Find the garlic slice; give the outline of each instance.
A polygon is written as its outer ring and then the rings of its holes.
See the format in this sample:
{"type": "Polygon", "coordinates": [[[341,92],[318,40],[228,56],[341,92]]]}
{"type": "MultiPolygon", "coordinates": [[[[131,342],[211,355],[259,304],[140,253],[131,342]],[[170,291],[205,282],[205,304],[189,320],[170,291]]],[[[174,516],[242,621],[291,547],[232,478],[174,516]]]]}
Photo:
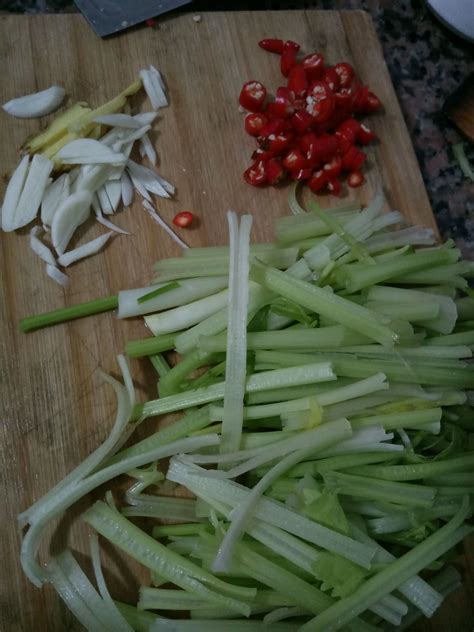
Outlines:
{"type": "Polygon", "coordinates": [[[5,195],[2,210],[2,231],[9,232],[14,230],[14,221],[15,213],[27,175],[29,167],[29,156],[25,155],[15,170],[8,184],[5,195]]]}
{"type": "Polygon", "coordinates": [[[70,194],[71,183],[70,182],[70,177],[68,173],[64,173],[47,187],[44,193],[41,205],[41,220],[43,225],[50,226],[55,212],[59,206],[70,194]]]}
{"type": "Polygon", "coordinates": [[[53,218],[51,229],[51,237],[53,245],[59,255],[63,254],[74,232],[78,226],[85,222],[89,215],[92,196],[88,191],[79,191],[69,196],[61,205],[57,210],[53,218]]]}
{"type": "Polygon", "coordinates": [[[95,254],[100,251],[114,233],[108,232],[72,250],[61,255],[58,259],[58,263],[64,267],[66,267],[79,260],[95,254]]]}
{"type": "Polygon", "coordinates": [[[30,234],[30,246],[34,253],[41,258],[44,262],[53,266],[56,266],[56,262],[53,254],[49,248],[40,240],[39,235],[41,232],[41,228],[38,226],[36,226],[31,229],[30,234]]]}
{"type": "Polygon", "coordinates": [[[64,164],[102,164],[119,165],[125,163],[127,159],[125,155],[115,152],[102,142],[88,138],[74,140],[63,146],[56,155],[57,159],[64,164]]]}
{"type": "Polygon", "coordinates": [[[99,189],[96,192],[98,198],[103,212],[107,215],[113,214],[117,208],[121,198],[121,185],[119,180],[109,180],[99,189]]]}
{"type": "Polygon", "coordinates": [[[127,162],[127,167],[132,177],[139,181],[147,191],[149,191],[161,197],[169,198],[170,194],[166,190],[162,184],[154,171],[129,159],[127,162]]]}
{"type": "Polygon", "coordinates": [[[140,121],[129,115],[121,113],[117,113],[115,114],[108,114],[99,116],[94,119],[94,122],[112,127],[118,127],[122,128],[137,129],[143,125],[140,121]]]}
{"type": "Polygon", "coordinates": [[[69,280],[68,276],[61,271],[54,265],[46,264],[46,271],[49,277],[51,278],[63,287],[65,287],[69,284],[69,280]]]}
{"type": "Polygon", "coordinates": [[[43,155],[39,154],[34,154],[30,167],[17,207],[14,214],[13,229],[21,228],[31,222],[36,217],[46,188],[49,182],[49,176],[53,168],[53,163],[43,155]]]}
{"type": "Polygon", "coordinates": [[[132,183],[128,174],[124,171],[122,174],[120,182],[121,186],[121,194],[123,205],[126,207],[130,206],[133,201],[134,191],[132,183]]]}
{"type": "Polygon", "coordinates": [[[152,143],[148,134],[144,134],[144,135],[140,140],[140,154],[142,158],[145,154],[146,155],[151,164],[155,166],[157,159],[157,155],[152,143]]]}
{"type": "Polygon", "coordinates": [[[45,90],[13,99],[3,105],[3,109],[9,114],[18,118],[31,118],[40,117],[50,113],[57,109],[64,99],[65,93],[64,88],[57,86],[52,86],[45,90]]]}

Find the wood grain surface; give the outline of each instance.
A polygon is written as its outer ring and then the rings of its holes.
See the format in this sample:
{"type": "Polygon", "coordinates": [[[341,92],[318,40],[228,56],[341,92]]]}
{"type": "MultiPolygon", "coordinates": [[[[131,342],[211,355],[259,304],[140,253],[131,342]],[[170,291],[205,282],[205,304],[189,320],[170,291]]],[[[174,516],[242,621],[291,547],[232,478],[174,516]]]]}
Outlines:
{"type": "MultiPolygon", "coordinates": [[[[0,102],[57,83],[64,86],[72,100],[84,100],[95,106],[113,96],[136,78],[138,70],[152,62],[165,74],[172,105],[163,111],[152,132],[160,159],[159,172],[178,187],[175,199],[156,203],[168,222],[178,210],[190,209],[200,217],[199,227],[182,234],[191,246],[226,243],[225,211],[229,208],[255,215],[253,239],[261,241],[272,238],[272,219],[288,213],[286,188],[258,190],[245,185],[241,176],[253,148],[253,139],[245,136],[237,99],[242,83],[253,77],[274,90],[281,82],[277,58],[258,49],[257,40],[271,36],[298,40],[305,51],[323,50],[329,62],[348,60],[354,64],[361,79],[372,87],[384,103],[385,111],[371,117],[370,124],[382,141],[369,150],[368,185],[350,194],[366,203],[377,183],[383,183],[390,206],[403,212],[410,221],[434,227],[435,223],[416,159],[370,18],[364,12],[298,11],[291,12],[205,13],[197,24],[190,13],[162,20],[158,30],[140,28],[112,39],[100,41],[80,16],[1,16],[0,21],[0,102]]],[[[71,286],[65,291],[46,277],[43,265],[29,248],[28,230],[0,235],[1,347],[0,383],[3,412],[0,427],[1,454],[2,526],[0,538],[1,581],[0,624],[1,632],[56,632],[81,628],[51,589],[36,590],[23,576],[19,562],[20,535],[15,516],[40,497],[106,438],[114,417],[114,397],[98,376],[99,368],[117,373],[116,354],[122,351],[126,340],[147,335],[141,319],[120,322],[110,313],[25,335],[17,330],[20,317],[115,293],[121,289],[146,284],[151,278],[151,264],[159,258],[178,255],[178,247],[153,223],[137,199],[131,209],[117,214],[115,221],[134,235],[114,238],[102,254],[70,267],[71,286]]],[[[432,621],[413,628],[424,632],[472,630],[473,607],[468,588],[474,586],[472,549],[463,559],[465,587],[451,597],[432,621]]],[[[0,115],[0,172],[7,175],[18,161],[19,149],[27,136],[38,131],[45,121],[11,119],[2,111],[0,115]]],[[[106,545],[107,575],[114,596],[136,601],[138,580],[148,581],[147,574],[106,545]]],[[[87,570],[87,529],[77,518],[91,500],[87,498],[71,511],[52,536],[51,550],[59,550],[66,538],[87,570]]],[[[133,361],[132,369],[141,398],[155,396],[156,380],[146,361],[133,361]]],[[[91,219],[75,238],[75,243],[97,236],[105,230],[91,219]]],[[[150,105],[139,96],[136,101],[144,111],[150,105]]],[[[138,432],[149,433],[153,424],[150,420],[138,432]]]]}

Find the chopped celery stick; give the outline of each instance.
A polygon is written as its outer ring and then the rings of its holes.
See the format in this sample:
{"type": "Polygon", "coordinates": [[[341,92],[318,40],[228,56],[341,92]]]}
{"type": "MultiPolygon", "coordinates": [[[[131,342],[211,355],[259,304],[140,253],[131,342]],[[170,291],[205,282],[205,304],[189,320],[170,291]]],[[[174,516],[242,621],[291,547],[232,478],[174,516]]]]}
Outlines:
{"type": "Polygon", "coordinates": [[[151,570],[155,571],[172,583],[211,603],[227,606],[245,615],[250,613],[249,608],[244,600],[252,597],[257,593],[255,589],[241,588],[217,578],[187,559],[173,552],[130,522],[118,512],[100,501],[98,501],[83,514],[83,519],[103,536],[125,552],[151,570]]]}
{"type": "Polygon", "coordinates": [[[363,612],[371,605],[395,589],[401,584],[451,548],[465,536],[472,532],[473,528],[462,525],[468,513],[468,504],[465,502],[457,514],[444,526],[410,551],[402,556],[368,580],[350,596],[342,599],[309,622],[301,627],[301,632],[333,632],[339,629],[351,620],[355,615],[363,612]]]}
{"type": "Polygon", "coordinates": [[[426,486],[382,480],[338,472],[327,471],[323,474],[325,483],[329,488],[337,491],[342,494],[373,500],[383,501],[416,507],[423,507],[427,508],[432,506],[436,493],[436,489],[426,486]]]}
{"type": "MultiPolygon", "coordinates": [[[[158,262],[154,265],[155,270],[157,273],[156,281],[161,282],[198,277],[215,276],[216,269],[223,274],[227,274],[229,269],[229,255],[222,255],[190,258],[188,257],[182,257],[174,259],[165,259],[158,262]]],[[[251,260],[257,259],[277,268],[286,269],[295,263],[298,255],[298,249],[293,247],[282,249],[275,249],[260,253],[254,257],[250,257],[251,260]]]]}
{"type": "MultiPolygon", "coordinates": [[[[217,255],[222,256],[229,256],[229,245],[223,246],[194,247],[183,250],[182,254],[185,258],[192,259],[199,257],[212,257],[217,255]]],[[[250,244],[250,254],[258,256],[265,253],[279,249],[278,245],[274,243],[259,243],[255,244],[250,244]]]]}
{"type": "Polygon", "coordinates": [[[385,480],[396,481],[404,481],[422,479],[454,473],[462,473],[471,472],[471,484],[473,484],[474,476],[474,452],[469,452],[453,458],[425,463],[419,463],[403,465],[381,466],[368,465],[354,468],[350,472],[364,476],[369,476],[385,480]]]}
{"type": "Polygon", "coordinates": [[[25,332],[83,317],[115,309],[118,305],[118,296],[111,296],[106,298],[98,299],[48,312],[43,314],[27,317],[20,320],[20,329],[25,332]]]}
{"type": "Polygon", "coordinates": [[[323,316],[335,319],[338,323],[391,347],[397,340],[397,335],[387,327],[379,323],[374,313],[326,290],[322,289],[302,280],[291,278],[280,271],[256,263],[252,267],[252,274],[256,280],[269,289],[323,316]]]}
{"type": "MultiPolygon", "coordinates": [[[[320,381],[327,381],[335,379],[330,363],[323,362],[305,365],[288,369],[280,369],[254,374],[246,380],[246,392],[249,393],[268,389],[305,384],[309,384],[320,381]]],[[[140,405],[138,412],[144,418],[155,416],[204,404],[223,399],[225,390],[225,383],[221,382],[214,385],[166,397],[162,399],[152,400],[140,405]]]]}
{"type": "Polygon", "coordinates": [[[166,335],[140,340],[129,341],[126,345],[126,354],[130,357],[135,357],[152,356],[163,351],[173,350],[175,342],[175,334],[168,334],[166,335]]]}
{"type": "Polygon", "coordinates": [[[139,610],[133,606],[114,600],[114,602],[120,612],[136,632],[149,632],[151,625],[159,618],[157,615],[144,611],[139,610]]]}
{"type": "Polygon", "coordinates": [[[143,295],[137,298],[137,303],[141,304],[165,293],[180,287],[180,284],[176,282],[172,282],[166,284],[143,295]]]}
{"type": "Polygon", "coordinates": [[[440,309],[439,304],[435,301],[427,301],[419,303],[385,303],[377,301],[369,301],[363,305],[368,309],[384,315],[390,316],[391,318],[405,320],[412,322],[432,320],[438,316],[440,309]]]}
{"type": "MultiPolygon", "coordinates": [[[[433,268],[426,268],[420,271],[395,277],[391,279],[392,283],[424,285],[447,284],[451,285],[460,289],[467,289],[468,285],[463,277],[472,277],[474,273],[474,267],[472,262],[464,261],[443,265],[438,265],[433,268]]],[[[436,253],[429,253],[422,253],[423,255],[437,254],[436,253]]],[[[420,255],[410,255],[414,257],[420,255]]],[[[449,251],[440,251],[444,253],[449,251]]],[[[455,258],[451,255],[451,259],[455,258]]]]}
{"type": "Polygon", "coordinates": [[[444,347],[449,346],[467,346],[471,347],[474,346],[474,331],[467,331],[465,332],[454,333],[447,335],[434,337],[426,339],[424,344],[429,347],[434,346],[440,346],[444,347]]]}
{"type": "Polygon", "coordinates": [[[226,352],[227,369],[225,373],[223,414],[221,436],[220,453],[234,452],[239,449],[242,434],[244,399],[246,389],[247,337],[248,304],[249,294],[249,245],[252,216],[244,215],[239,222],[235,213],[228,211],[230,250],[228,314],[226,352]]]}
{"type": "Polygon", "coordinates": [[[204,523],[200,522],[199,523],[177,524],[154,526],[152,532],[152,537],[157,538],[175,536],[184,536],[197,535],[208,528],[204,523]]]}
{"type": "Polygon", "coordinates": [[[150,355],[149,358],[153,366],[158,374],[160,378],[162,378],[169,373],[171,369],[168,364],[162,355],[159,352],[158,354],[150,355]]]}
{"type": "MultiPolygon", "coordinates": [[[[330,228],[320,218],[316,217],[312,214],[308,214],[303,216],[297,216],[295,223],[295,217],[284,217],[277,220],[275,224],[275,230],[278,241],[282,244],[290,244],[299,240],[311,237],[316,237],[330,234],[330,228]]],[[[357,211],[351,210],[335,214],[338,220],[341,224],[345,224],[358,215],[357,211]]]]}
{"type": "Polygon", "coordinates": [[[217,358],[217,356],[206,352],[201,352],[196,350],[187,355],[170,370],[160,381],[160,397],[163,397],[180,392],[181,383],[195,370],[201,367],[212,364],[217,358]]]}
{"type": "Polygon", "coordinates": [[[453,263],[459,258],[459,251],[438,250],[421,252],[400,257],[384,262],[379,262],[376,266],[364,263],[357,263],[341,266],[336,273],[337,280],[347,288],[349,292],[353,293],[374,284],[394,279],[396,277],[407,276],[413,273],[425,270],[438,271],[438,267],[453,263]]]}
{"type": "Polygon", "coordinates": [[[133,499],[128,500],[134,506],[122,508],[122,513],[126,516],[143,516],[169,520],[173,521],[196,522],[196,518],[195,501],[191,499],[160,496],[154,496],[146,494],[140,494],[133,499]]]}
{"type": "Polygon", "coordinates": [[[474,319],[474,298],[467,296],[466,297],[460,298],[456,300],[456,304],[458,315],[458,321],[468,321],[474,319]]]}
{"type": "Polygon", "coordinates": [[[437,424],[441,421],[442,408],[430,408],[420,410],[406,411],[399,413],[392,413],[352,418],[351,423],[354,428],[361,428],[373,425],[380,425],[387,430],[399,428],[416,429],[422,426],[435,423],[437,424]]]}

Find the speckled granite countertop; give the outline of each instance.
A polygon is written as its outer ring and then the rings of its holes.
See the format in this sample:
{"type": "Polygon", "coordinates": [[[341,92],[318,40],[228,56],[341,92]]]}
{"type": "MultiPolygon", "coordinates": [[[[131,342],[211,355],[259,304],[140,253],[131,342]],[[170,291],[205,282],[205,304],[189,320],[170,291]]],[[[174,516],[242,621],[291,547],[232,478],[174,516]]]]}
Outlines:
{"type": "MultiPolygon", "coordinates": [[[[372,14],[392,79],[409,129],[440,230],[444,238],[453,237],[469,259],[474,257],[474,192],[472,183],[463,176],[450,150],[451,144],[460,141],[460,135],[440,111],[444,101],[474,69],[474,47],[453,34],[435,19],[422,1],[378,0],[318,0],[298,2],[271,0],[244,0],[219,3],[219,10],[281,9],[365,9],[372,14]]],[[[15,12],[75,12],[75,5],[67,0],[0,0],[0,9],[15,12]]],[[[197,0],[183,10],[203,11],[217,8],[216,3],[197,0]]],[[[474,159],[473,145],[466,149],[470,160],[474,159]]]]}

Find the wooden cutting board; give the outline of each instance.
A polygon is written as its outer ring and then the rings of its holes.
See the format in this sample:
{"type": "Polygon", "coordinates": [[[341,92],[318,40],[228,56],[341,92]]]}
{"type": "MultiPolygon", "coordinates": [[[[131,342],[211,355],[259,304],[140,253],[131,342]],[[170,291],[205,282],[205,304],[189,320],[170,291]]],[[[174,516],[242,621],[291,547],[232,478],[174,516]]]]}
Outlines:
{"type": "MultiPolygon", "coordinates": [[[[163,111],[153,133],[160,159],[159,172],[178,187],[174,201],[156,201],[159,210],[168,222],[179,210],[190,209],[200,217],[199,227],[182,234],[191,246],[226,243],[225,211],[229,208],[254,214],[254,240],[269,240],[272,235],[272,219],[288,213],[286,188],[259,190],[246,186],[241,177],[255,142],[243,133],[243,116],[238,110],[237,98],[243,82],[255,77],[274,90],[281,82],[277,58],[258,49],[259,39],[272,36],[298,40],[305,51],[323,50],[329,62],[352,61],[359,75],[380,96],[386,111],[370,118],[370,124],[382,141],[369,149],[368,184],[350,195],[367,203],[377,182],[383,184],[391,207],[401,210],[411,222],[436,227],[417,162],[370,17],[364,12],[296,11],[292,12],[206,13],[197,24],[191,14],[163,19],[158,30],[141,28],[110,40],[99,40],[80,16],[1,16],[0,21],[0,102],[57,83],[64,86],[71,99],[97,105],[115,95],[136,78],[139,69],[152,62],[165,74],[172,105],[163,111]]],[[[120,289],[139,286],[151,280],[151,264],[159,258],[178,255],[178,247],[150,219],[137,200],[130,210],[118,214],[115,221],[134,235],[115,238],[104,253],[70,268],[71,285],[65,291],[46,277],[42,264],[28,246],[28,230],[0,235],[1,304],[1,356],[0,379],[3,413],[0,429],[3,468],[1,481],[3,526],[0,538],[1,580],[0,630],[7,632],[79,630],[78,624],[49,587],[37,591],[24,577],[19,564],[20,536],[15,517],[72,469],[107,436],[115,413],[112,393],[100,381],[99,368],[117,374],[116,354],[122,351],[126,340],[147,335],[141,320],[120,322],[110,313],[25,335],[17,331],[20,317],[115,293],[120,289]]],[[[430,623],[421,623],[416,630],[468,630],[474,617],[467,586],[473,585],[473,556],[464,558],[466,587],[455,594],[430,623]]],[[[18,150],[27,136],[38,131],[44,122],[15,120],[0,111],[1,173],[6,175],[18,161],[18,150]]],[[[106,545],[107,575],[113,595],[136,601],[139,577],[147,582],[147,574],[106,545]]],[[[91,500],[86,498],[62,522],[70,543],[87,569],[87,528],[76,519],[91,500]]],[[[146,362],[135,361],[132,368],[142,398],[155,396],[157,379],[146,362]]],[[[75,242],[96,236],[105,230],[91,220],[80,230],[75,242]]],[[[64,543],[64,528],[55,533],[51,547],[57,551],[64,543]]],[[[149,421],[137,432],[148,433],[153,422],[149,421]]]]}

